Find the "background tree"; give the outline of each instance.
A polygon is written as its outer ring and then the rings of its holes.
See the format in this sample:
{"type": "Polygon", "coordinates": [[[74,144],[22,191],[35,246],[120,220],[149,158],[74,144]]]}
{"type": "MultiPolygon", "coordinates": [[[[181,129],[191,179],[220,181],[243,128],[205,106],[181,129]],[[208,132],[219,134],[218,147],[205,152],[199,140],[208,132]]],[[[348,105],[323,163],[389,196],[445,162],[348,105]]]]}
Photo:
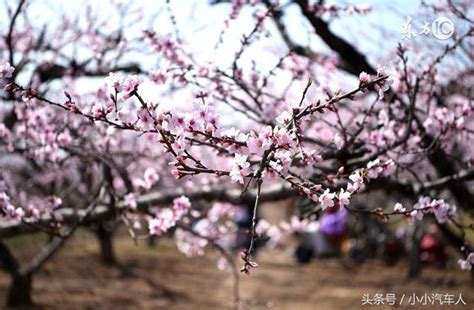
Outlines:
{"type": "MultiPolygon", "coordinates": [[[[22,0],[9,5],[7,23],[2,24],[0,76],[3,80],[1,137],[2,165],[0,192],[1,219],[0,236],[4,238],[26,232],[41,231],[51,235],[51,242],[24,268],[20,268],[3,242],[1,258],[13,279],[8,304],[30,303],[31,277],[82,224],[96,229],[106,262],[114,262],[110,233],[118,223],[125,223],[133,240],[173,233],[179,249],[189,255],[200,255],[208,244],[217,248],[232,267],[237,280],[239,271],[222,243],[236,227],[230,219],[236,205],[251,205],[250,243],[241,253],[244,274],[258,266],[253,258],[256,242],[265,235],[276,240],[296,230],[329,208],[345,208],[352,214],[365,213],[387,222],[391,216],[405,217],[417,227],[434,221],[462,253],[461,268],[472,269],[474,256],[464,237],[472,228],[473,180],[472,129],[472,46],[473,26],[468,3],[422,4],[420,16],[436,17],[441,12],[454,21],[456,32],[446,41],[424,39],[422,49],[410,40],[366,56],[350,42],[331,31],[330,22],[350,14],[370,14],[368,6],[328,4],[322,1],[232,1],[217,42],[204,42],[215,50],[214,55],[200,51],[183,35],[170,1],[155,7],[169,18],[170,31],[164,31],[138,3],[114,2],[107,6],[111,16],[100,15],[100,9],[90,5],[75,16],[68,12],[41,26],[30,16],[36,2],[22,0]],[[307,215],[281,226],[258,225],[258,207],[262,202],[279,200],[294,196],[309,207],[307,215]],[[301,21],[310,41],[306,45],[289,30],[287,16],[301,21]],[[381,206],[354,204],[359,199],[365,200],[379,190],[394,203],[381,206]],[[238,43],[231,34],[233,25],[252,20],[238,43]],[[327,47],[315,49],[311,39],[317,38],[327,47]]],[[[209,12],[228,5],[214,0],[209,12]]],[[[418,263],[413,259],[410,275],[419,274],[418,263]]],[[[417,229],[414,229],[412,252],[417,253],[417,229]]]]}

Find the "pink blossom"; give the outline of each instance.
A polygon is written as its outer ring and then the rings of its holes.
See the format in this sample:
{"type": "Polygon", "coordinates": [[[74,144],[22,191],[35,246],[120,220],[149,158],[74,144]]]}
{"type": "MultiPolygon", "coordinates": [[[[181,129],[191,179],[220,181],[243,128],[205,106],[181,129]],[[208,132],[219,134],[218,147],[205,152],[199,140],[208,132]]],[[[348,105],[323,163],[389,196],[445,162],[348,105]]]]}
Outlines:
{"type": "Polygon", "coordinates": [[[144,173],[144,179],[152,184],[156,183],[159,179],[159,176],[157,172],[154,168],[147,168],[144,173]]]}
{"type": "Polygon", "coordinates": [[[105,116],[105,110],[103,106],[98,103],[97,103],[93,105],[91,111],[93,117],[98,118],[103,118],[101,117],[105,116]]]}
{"type": "Polygon", "coordinates": [[[59,146],[64,147],[71,143],[72,139],[69,133],[66,131],[67,132],[63,132],[58,135],[57,139],[59,146]]]}
{"type": "Polygon", "coordinates": [[[17,208],[11,204],[10,203],[10,197],[4,192],[0,192],[0,207],[6,215],[7,216],[13,219],[19,220],[23,218],[25,215],[25,211],[21,208],[17,208]]]}
{"type": "Polygon", "coordinates": [[[148,220],[148,224],[149,230],[151,234],[160,235],[166,232],[171,228],[176,225],[177,222],[182,219],[183,216],[187,214],[191,207],[191,203],[187,197],[183,196],[174,199],[172,208],[167,208],[161,209],[156,213],[154,217],[148,220]]]}
{"type": "Polygon", "coordinates": [[[288,150],[279,150],[275,152],[274,157],[277,160],[280,167],[279,173],[280,172],[284,172],[285,174],[288,170],[291,164],[292,160],[292,152],[288,150]]]}
{"type": "Polygon", "coordinates": [[[155,169],[150,167],[145,170],[143,179],[140,179],[134,180],[134,185],[140,188],[147,190],[151,189],[152,186],[159,180],[159,176],[155,169]]]}
{"type": "Polygon", "coordinates": [[[262,144],[258,137],[249,137],[246,143],[248,150],[250,154],[262,155],[264,151],[262,148],[262,144]]]}
{"type": "Polygon", "coordinates": [[[378,64],[377,69],[377,76],[383,76],[387,74],[386,71],[387,70],[386,66],[384,66],[380,64],[378,64]]]}
{"type": "Polygon", "coordinates": [[[213,222],[217,222],[220,219],[226,216],[232,217],[236,215],[238,211],[238,207],[233,205],[229,203],[225,203],[215,202],[210,209],[207,214],[208,219],[213,222]]]}
{"type": "Polygon", "coordinates": [[[244,265],[241,269],[240,271],[246,273],[244,274],[249,275],[251,269],[259,267],[258,266],[258,264],[250,259],[250,256],[247,250],[243,250],[240,254],[241,259],[244,261],[244,265]]]}
{"type": "Polygon", "coordinates": [[[151,72],[149,76],[150,80],[156,83],[157,84],[165,84],[168,78],[168,74],[166,70],[162,69],[158,69],[160,70],[155,70],[151,72]]]}
{"type": "Polygon", "coordinates": [[[392,175],[395,172],[396,168],[395,162],[391,159],[388,159],[383,165],[383,175],[387,177],[392,175]]]}
{"type": "Polygon", "coordinates": [[[222,257],[218,259],[216,263],[216,267],[221,271],[231,272],[232,270],[231,265],[230,267],[229,263],[226,258],[222,257]]]}
{"type": "Polygon", "coordinates": [[[414,206],[414,214],[419,216],[415,218],[421,221],[423,214],[433,213],[437,221],[442,224],[453,218],[457,218],[456,206],[447,203],[443,200],[439,200],[433,199],[429,197],[420,197],[418,201],[414,206]]]}
{"type": "Polygon", "coordinates": [[[176,113],[171,116],[171,117],[168,122],[168,128],[171,132],[179,134],[183,132],[187,127],[187,122],[186,117],[184,114],[180,113],[176,113]]]}
{"type": "Polygon", "coordinates": [[[6,142],[8,142],[11,138],[11,134],[10,130],[6,127],[4,123],[0,123],[0,139],[6,142]]]}
{"type": "Polygon", "coordinates": [[[15,69],[13,66],[11,66],[9,62],[4,62],[4,63],[0,65],[0,79],[8,79],[12,77],[15,69]]]}
{"type": "Polygon", "coordinates": [[[398,213],[402,213],[406,212],[406,208],[404,207],[403,206],[401,203],[396,203],[394,207],[394,212],[398,213]]]}
{"type": "Polygon", "coordinates": [[[361,184],[359,183],[348,183],[347,187],[347,191],[351,193],[353,193],[359,190],[361,186],[361,184]]]}
{"type": "Polygon", "coordinates": [[[159,211],[154,218],[149,219],[148,223],[148,227],[151,234],[157,235],[161,235],[166,232],[176,224],[176,219],[175,215],[171,209],[170,208],[166,208],[159,211]]]}
{"type": "Polygon", "coordinates": [[[207,77],[209,74],[209,68],[205,67],[200,67],[197,71],[197,76],[202,77],[207,77]]]}
{"type": "Polygon", "coordinates": [[[137,207],[137,202],[136,198],[137,198],[136,194],[132,193],[130,193],[124,196],[124,204],[131,209],[135,210],[137,207]]]}
{"type": "Polygon", "coordinates": [[[128,125],[132,124],[136,121],[137,117],[136,113],[134,111],[127,108],[121,108],[117,113],[117,115],[123,124],[127,124],[128,125]]]}
{"type": "Polygon", "coordinates": [[[10,204],[4,207],[3,206],[3,210],[7,216],[13,219],[20,220],[25,216],[25,211],[21,208],[16,208],[12,205],[10,204]]]}
{"type": "Polygon", "coordinates": [[[172,145],[174,150],[177,154],[183,154],[183,153],[186,149],[188,145],[186,142],[185,136],[179,136],[172,145]]]}
{"type": "Polygon", "coordinates": [[[335,205],[334,201],[335,197],[335,193],[330,193],[330,190],[328,189],[327,188],[319,198],[319,201],[323,210],[327,208],[328,207],[332,207],[335,205]]]}
{"type": "Polygon", "coordinates": [[[153,113],[148,109],[144,108],[140,108],[137,113],[139,121],[139,125],[142,126],[140,127],[146,130],[152,129],[154,126],[154,122],[153,113]]]}
{"type": "MultiPolygon", "coordinates": [[[[270,148],[273,142],[273,132],[271,126],[266,126],[265,129],[258,134],[255,134],[247,140],[247,147],[248,149],[250,154],[255,154],[261,156],[264,152],[270,148]]],[[[285,140],[289,137],[284,136],[280,137],[285,140]]]]}
{"type": "Polygon", "coordinates": [[[268,150],[272,144],[273,131],[271,126],[267,126],[263,129],[264,130],[260,132],[259,137],[262,142],[262,147],[264,150],[268,150]]]}
{"type": "Polygon", "coordinates": [[[31,204],[30,203],[27,207],[27,211],[31,216],[34,221],[36,221],[40,219],[40,211],[35,205],[31,204]]]}
{"type": "Polygon", "coordinates": [[[231,179],[235,182],[238,182],[242,184],[244,183],[244,177],[245,177],[249,174],[250,170],[250,164],[247,160],[248,156],[247,155],[235,154],[234,162],[230,174],[231,179]]]}
{"type": "Polygon", "coordinates": [[[359,76],[359,80],[360,84],[365,84],[369,82],[370,80],[370,75],[363,71],[362,71],[359,76]]]}
{"type": "Polygon", "coordinates": [[[384,170],[380,163],[380,159],[375,159],[377,160],[370,161],[367,165],[367,176],[369,179],[373,179],[378,177],[378,175],[384,171],[384,170]]]}
{"type": "MultiPolygon", "coordinates": [[[[388,91],[390,87],[394,82],[395,81],[391,78],[387,78],[379,82],[374,85],[375,89],[378,90],[379,98],[384,98],[384,93],[388,91]]],[[[379,77],[387,75],[386,71],[386,67],[384,66],[379,65],[377,71],[377,77],[379,77]]]]}
{"type": "Polygon", "coordinates": [[[123,91],[124,89],[125,93],[123,96],[124,99],[127,99],[131,97],[138,88],[138,87],[143,81],[144,80],[136,75],[132,75],[125,78],[123,82],[123,91]]]}
{"type": "Polygon", "coordinates": [[[364,181],[364,180],[360,174],[360,172],[358,171],[353,172],[349,177],[349,181],[350,180],[355,183],[363,183],[364,181]]]}
{"type": "Polygon", "coordinates": [[[201,256],[205,254],[204,249],[207,246],[208,242],[205,238],[201,238],[197,236],[190,232],[178,228],[175,232],[174,236],[178,250],[182,253],[189,257],[197,256],[201,256]]]}
{"type": "Polygon", "coordinates": [[[288,124],[292,119],[293,116],[287,111],[283,111],[276,119],[277,122],[284,125],[288,124]]]}
{"type": "Polygon", "coordinates": [[[371,161],[367,164],[367,168],[370,169],[375,167],[379,165],[380,163],[380,159],[376,159],[372,161],[371,161]]]}
{"type": "Polygon", "coordinates": [[[52,196],[50,197],[49,198],[49,206],[51,209],[55,209],[59,208],[62,204],[62,199],[56,196],[52,196]]]}
{"type": "Polygon", "coordinates": [[[419,210],[414,210],[410,212],[408,216],[408,219],[412,222],[416,220],[420,221],[421,220],[423,219],[423,212],[419,210]]]}
{"type": "Polygon", "coordinates": [[[262,219],[258,222],[257,229],[257,234],[260,235],[264,235],[267,239],[267,244],[270,248],[274,248],[279,244],[283,237],[283,234],[280,229],[276,226],[271,224],[267,221],[266,221],[262,219]]]}
{"type": "Polygon", "coordinates": [[[178,179],[180,178],[184,175],[177,169],[173,169],[172,168],[171,173],[176,179],[178,179]]]}
{"type": "Polygon", "coordinates": [[[279,128],[281,129],[276,130],[275,137],[276,140],[278,145],[282,147],[287,148],[291,147],[294,143],[293,139],[286,129],[283,128],[279,128]]]}
{"type": "Polygon", "coordinates": [[[359,190],[362,186],[364,181],[362,175],[361,177],[360,171],[354,171],[349,177],[349,179],[354,183],[348,183],[347,187],[347,191],[353,193],[359,190]]]}
{"type": "Polygon", "coordinates": [[[299,232],[306,228],[307,224],[308,226],[308,221],[309,220],[305,219],[300,220],[297,216],[292,216],[289,221],[290,222],[282,221],[280,224],[281,229],[286,233],[284,234],[291,234],[295,232],[299,232]]]}
{"type": "Polygon", "coordinates": [[[188,212],[191,207],[191,204],[190,199],[184,196],[180,196],[182,197],[176,198],[173,201],[173,210],[175,213],[176,218],[178,219],[180,218],[188,212]]]}
{"type": "Polygon", "coordinates": [[[465,260],[461,259],[458,260],[458,264],[460,265],[461,269],[466,270],[471,270],[474,265],[474,252],[470,253],[469,254],[465,260]]]}
{"type": "Polygon", "coordinates": [[[110,87],[114,88],[117,92],[121,92],[123,89],[124,78],[112,72],[106,77],[106,82],[110,87]]]}
{"type": "Polygon", "coordinates": [[[0,192],[0,206],[1,208],[5,208],[10,205],[10,199],[9,195],[5,192],[0,192]]]}
{"type": "Polygon", "coordinates": [[[337,148],[340,149],[344,146],[345,141],[343,139],[340,135],[341,134],[337,133],[336,134],[334,137],[334,142],[337,148]]]}
{"type": "Polygon", "coordinates": [[[310,150],[312,151],[307,152],[306,156],[306,160],[308,164],[319,163],[323,161],[324,160],[322,156],[320,154],[316,154],[316,151],[314,150],[310,150]]]}
{"type": "Polygon", "coordinates": [[[346,191],[345,192],[343,188],[341,188],[338,196],[339,204],[341,207],[350,204],[350,200],[349,200],[351,196],[351,193],[346,191]]]}
{"type": "MultiPolygon", "coordinates": [[[[41,187],[65,195],[68,209],[76,196],[91,202],[94,198],[88,179],[81,178],[85,163],[93,163],[88,169],[94,180],[103,176],[102,166],[113,160],[111,175],[114,191],[134,229],[148,228],[151,234],[162,235],[172,230],[178,249],[188,255],[201,255],[209,242],[227,248],[237,229],[233,216],[238,208],[230,204],[219,203],[193,209],[195,201],[175,193],[202,191],[218,194],[222,189],[255,191],[257,182],[262,182],[262,198],[268,189],[274,199],[301,194],[320,209],[345,209],[356,194],[366,187],[371,190],[381,187],[388,196],[392,194],[386,184],[399,179],[404,184],[415,183],[415,191],[428,181],[437,185],[435,190],[423,190],[430,195],[440,193],[454,200],[443,180],[451,176],[436,172],[440,163],[432,159],[445,157],[458,171],[460,185],[469,187],[469,180],[462,176],[474,166],[474,157],[471,153],[473,103],[463,90],[471,84],[471,75],[460,75],[456,67],[441,67],[434,50],[417,64],[416,54],[405,59],[403,47],[398,50],[399,61],[394,61],[396,72],[387,76],[387,68],[380,66],[374,75],[359,71],[359,86],[350,86],[350,78],[339,71],[337,57],[318,55],[313,59],[291,52],[273,65],[279,47],[268,48],[268,40],[273,40],[273,29],[262,20],[267,14],[260,0],[232,0],[231,15],[220,30],[222,42],[216,42],[217,54],[226,49],[224,40],[230,36],[229,20],[237,18],[242,7],[253,5],[255,32],[248,32],[232,49],[237,53],[213,63],[212,48],[196,49],[194,40],[180,39],[173,33],[145,31],[144,35],[153,47],[148,52],[132,27],[135,20],[142,26],[144,15],[130,7],[123,35],[110,28],[111,38],[97,33],[95,29],[109,29],[113,22],[96,20],[92,11],[88,13],[90,23],[78,23],[66,17],[57,34],[46,33],[45,42],[50,42],[52,52],[35,48],[35,22],[27,20],[28,12],[22,10],[13,35],[13,53],[19,64],[25,59],[29,64],[14,69],[9,62],[0,61],[0,84],[18,75],[18,79],[5,88],[6,110],[1,112],[5,124],[0,123],[0,147],[6,155],[0,181],[0,210],[4,221],[15,219],[34,221],[46,217],[50,218],[53,232],[61,226],[62,202],[58,197],[42,194],[41,187]],[[148,204],[138,211],[139,195],[153,189],[176,198],[168,206],[148,204]],[[376,98],[362,94],[358,89],[373,83],[380,96],[376,98]],[[398,97],[392,103],[379,100],[391,86],[398,97]],[[150,81],[145,86],[141,76],[119,74],[135,67],[150,81]],[[60,59],[73,59],[76,44],[81,58],[77,67],[60,59]],[[306,80],[316,73],[318,79],[304,94],[306,80]],[[417,91],[416,108],[411,111],[409,102],[415,87],[417,91]],[[133,189],[129,190],[121,170],[130,174],[133,189]],[[18,121],[9,123],[10,105],[18,121]],[[96,86],[93,79],[101,74],[106,79],[96,86]],[[446,90],[452,80],[461,85],[446,90]],[[267,61],[258,61],[265,58],[270,50],[272,54],[267,61]],[[32,161],[38,169],[27,169],[32,161]],[[410,125],[410,112],[416,113],[410,125]],[[56,73],[56,64],[64,67],[56,73]],[[346,148],[345,155],[336,149],[346,148]],[[26,169],[32,174],[17,173],[26,169]],[[170,85],[160,87],[149,83],[170,85]],[[372,180],[381,176],[380,183],[372,180]]],[[[461,222],[456,205],[442,199],[421,196],[411,209],[397,202],[387,214],[405,215],[411,223],[427,215],[440,223],[461,222]]],[[[261,220],[255,230],[272,244],[276,244],[281,237],[309,226],[307,221],[294,217],[278,226],[261,220]]],[[[306,9],[321,18],[367,12],[367,7],[326,3],[310,0],[306,9]]],[[[250,260],[252,253],[243,252],[245,273],[258,265],[250,260]]],[[[464,269],[471,268],[473,259],[471,255],[459,262],[464,269]]],[[[101,195],[100,205],[111,200],[101,195]]],[[[453,48],[462,42],[453,40],[453,48]]],[[[209,197],[193,196],[198,200],[209,197]]]]}

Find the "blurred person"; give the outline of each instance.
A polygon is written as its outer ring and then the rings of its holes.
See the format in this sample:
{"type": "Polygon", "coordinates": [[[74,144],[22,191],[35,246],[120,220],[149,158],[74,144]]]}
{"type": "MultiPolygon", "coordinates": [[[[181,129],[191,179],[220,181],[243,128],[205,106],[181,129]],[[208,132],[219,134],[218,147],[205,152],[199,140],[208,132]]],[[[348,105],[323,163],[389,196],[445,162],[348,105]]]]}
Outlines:
{"type": "Polygon", "coordinates": [[[348,253],[350,248],[350,242],[348,237],[347,220],[348,213],[346,209],[338,207],[326,209],[321,217],[320,221],[321,227],[320,229],[329,242],[331,246],[332,253],[335,254],[348,253]]]}
{"type": "Polygon", "coordinates": [[[406,231],[402,226],[393,233],[386,232],[386,240],[383,248],[382,257],[383,260],[387,265],[392,266],[396,264],[399,260],[405,253],[404,239],[406,235],[406,231]]]}
{"type": "Polygon", "coordinates": [[[434,265],[442,268],[446,267],[447,256],[446,255],[444,242],[442,241],[442,237],[441,232],[437,225],[431,224],[428,231],[421,240],[420,245],[421,254],[420,255],[421,261],[426,264],[434,265]]]}
{"type": "Polygon", "coordinates": [[[329,241],[321,230],[321,223],[317,221],[313,221],[308,224],[300,234],[301,240],[299,245],[296,250],[295,255],[299,263],[308,263],[312,257],[320,257],[329,256],[331,253],[331,246],[329,241]]]}

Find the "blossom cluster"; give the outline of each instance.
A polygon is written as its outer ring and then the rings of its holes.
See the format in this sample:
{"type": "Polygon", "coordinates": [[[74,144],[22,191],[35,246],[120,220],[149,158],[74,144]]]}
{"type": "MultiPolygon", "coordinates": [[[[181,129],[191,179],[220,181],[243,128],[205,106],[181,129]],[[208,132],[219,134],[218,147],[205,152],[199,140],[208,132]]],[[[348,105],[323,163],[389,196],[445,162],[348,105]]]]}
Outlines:
{"type": "Polygon", "coordinates": [[[217,245],[223,248],[231,248],[235,240],[235,236],[237,228],[235,223],[231,220],[236,216],[238,207],[228,203],[214,202],[204,218],[200,212],[194,210],[193,214],[191,214],[192,218],[188,221],[190,225],[186,229],[182,227],[177,229],[174,236],[178,250],[179,250],[187,256],[199,256],[204,255],[206,246],[210,244],[217,245]]]}
{"type": "Polygon", "coordinates": [[[10,202],[10,197],[4,192],[0,192],[0,206],[3,212],[7,218],[17,219],[21,219],[25,214],[25,211],[21,208],[15,208],[10,202]]]}
{"type": "Polygon", "coordinates": [[[0,66],[0,80],[5,80],[11,78],[15,69],[14,68],[9,62],[3,62],[0,66]]]}
{"type": "Polygon", "coordinates": [[[161,235],[167,232],[168,230],[176,225],[178,221],[182,219],[184,215],[188,213],[191,207],[191,202],[186,196],[182,196],[173,200],[173,206],[170,208],[164,208],[159,210],[155,212],[154,216],[148,220],[148,226],[150,234],[157,235],[161,235]]]}
{"type": "Polygon", "coordinates": [[[434,214],[438,222],[443,224],[452,219],[457,219],[456,206],[445,202],[443,199],[438,200],[425,196],[419,198],[418,202],[414,205],[413,210],[409,213],[410,218],[418,220],[422,219],[424,214],[434,214]]]}
{"type": "MultiPolygon", "coordinates": [[[[30,66],[37,65],[27,87],[19,86],[13,64],[21,71],[23,63],[0,62],[0,81],[10,83],[5,88],[12,103],[15,124],[0,124],[0,146],[10,155],[24,158],[25,171],[36,170],[25,178],[15,171],[14,176],[0,176],[20,185],[0,192],[1,219],[34,222],[45,216],[60,222],[61,199],[50,194],[52,188],[71,203],[78,197],[93,197],[105,187],[137,231],[146,218],[149,234],[160,235],[173,231],[178,249],[188,255],[203,255],[205,246],[229,243],[228,236],[235,232],[235,223],[230,219],[236,214],[236,206],[215,202],[209,210],[203,210],[184,196],[175,199],[171,207],[148,209],[148,215],[141,215],[140,195],[154,189],[166,192],[182,187],[185,193],[202,185],[218,185],[223,188],[253,191],[258,185],[258,193],[269,184],[280,183],[291,186],[318,211],[348,208],[354,196],[364,191],[373,180],[393,177],[395,169],[415,174],[427,167],[426,154],[436,147],[423,141],[430,135],[448,151],[466,147],[469,143],[455,144],[460,139],[471,139],[470,121],[474,111],[473,103],[461,94],[451,95],[440,105],[434,90],[441,92],[442,88],[424,81],[410,90],[415,69],[408,67],[389,74],[386,66],[379,66],[375,74],[360,73],[357,88],[344,94],[347,83],[334,78],[344,63],[336,56],[290,48],[293,52],[266,58],[264,67],[247,53],[253,43],[274,36],[263,21],[275,10],[286,10],[278,1],[232,0],[230,18],[226,21],[215,50],[219,47],[231,20],[236,19],[245,5],[251,7],[256,24],[253,30],[244,35],[228,66],[223,66],[201,59],[199,53],[189,53],[179,34],[162,35],[152,30],[139,32],[151,48],[151,56],[158,61],[155,66],[121,66],[120,57],[130,48],[132,40],[122,39],[128,31],[117,31],[120,35],[103,38],[96,25],[76,34],[85,39],[77,42],[61,32],[48,48],[57,49],[30,66]],[[55,60],[63,58],[60,46],[68,46],[69,42],[77,43],[79,50],[92,50],[91,61],[64,68],[58,94],[49,84],[56,67],[55,60]],[[91,92],[83,92],[76,82],[80,76],[101,76],[108,72],[104,83],[91,92]],[[378,94],[373,104],[369,94],[374,88],[378,94]],[[224,108],[233,110],[232,118],[221,112],[224,108]],[[103,56],[113,49],[120,50],[112,57],[103,56]],[[176,98],[185,98],[183,107],[176,104],[176,98]],[[266,68],[271,59],[275,58],[274,68],[266,68]],[[153,89],[153,100],[147,90],[150,84],[153,89]],[[28,186],[24,192],[22,184],[26,178],[28,186]],[[161,92],[178,96],[160,96],[161,92]]],[[[393,213],[406,215],[410,220],[421,218],[431,212],[441,224],[456,217],[456,207],[442,200],[422,197],[411,211],[397,203],[393,213]]],[[[301,229],[307,224],[306,220],[294,217],[276,226],[261,219],[255,229],[256,235],[267,235],[270,245],[276,246],[284,236],[301,229]]],[[[363,5],[340,5],[309,1],[308,7],[302,9],[314,14],[336,16],[368,13],[370,8],[363,5]]],[[[24,59],[36,59],[41,47],[33,48],[33,38],[24,31],[14,30],[17,52],[32,50],[24,59]]],[[[245,273],[258,265],[250,260],[251,250],[242,253],[245,273]]],[[[457,167],[472,165],[471,153],[469,153],[457,167]]],[[[72,21],[65,18],[59,31],[71,28],[72,21]]],[[[472,265],[471,255],[461,265],[465,267],[472,265]]]]}
{"type": "Polygon", "coordinates": [[[466,258],[467,259],[459,259],[458,262],[461,268],[461,269],[466,270],[470,270],[473,268],[474,264],[474,253],[469,253],[466,258]]]}
{"type": "Polygon", "coordinates": [[[6,191],[0,191],[0,208],[2,216],[0,218],[2,221],[9,220],[17,220],[29,223],[34,223],[38,221],[43,217],[51,219],[51,225],[58,225],[62,221],[62,217],[60,213],[56,212],[62,205],[62,199],[58,197],[53,196],[42,198],[36,198],[32,199],[30,196],[30,202],[25,202],[25,206],[16,206],[11,202],[11,198],[6,191]]]}

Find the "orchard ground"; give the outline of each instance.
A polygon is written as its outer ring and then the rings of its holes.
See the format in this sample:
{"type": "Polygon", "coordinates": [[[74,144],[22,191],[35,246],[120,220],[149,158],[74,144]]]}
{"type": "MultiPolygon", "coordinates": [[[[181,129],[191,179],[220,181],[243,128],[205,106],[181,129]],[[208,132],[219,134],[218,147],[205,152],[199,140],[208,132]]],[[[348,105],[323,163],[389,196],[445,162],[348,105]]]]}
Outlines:
{"type": "MultiPolygon", "coordinates": [[[[74,236],[56,256],[48,262],[34,278],[33,298],[37,309],[232,309],[232,275],[216,268],[217,253],[210,251],[209,256],[188,258],[177,251],[171,240],[162,238],[152,248],[143,242],[136,246],[125,231],[120,231],[114,240],[119,266],[113,267],[102,264],[98,255],[98,244],[92,234],[84,230],[74,236]]],[[[247,302],[245,309],[395,309],[472,309],[474,304],[474,290],[470,285],[469,274],[454,267],[447,270],[426,268],[419,279],[407,281],[405,261],[400,262],[394,267],[387,267],[378,261],[370,261],[358,267],[344,259],[313,260],[309,265],[297,265],[290,254],[291,244],[280,249],[263,249],[258,259],[260,266],[249,276],[241,275],[241,295],[247,302]],[[453,293],[456,300],[461,293],[466,306],[408,306],[407,301],[401,306],[361,306],[362,296],[367,293],[372,297],[377,293],[394,293],[399,299],[404,293],[406,298],[414,294],[421,296],[427,293],[453,293]]],[[[46,238],[40,235],[30,235],[7,240],[22,261],[34,253],[46,238]]],[[[0,274],[0,296],[4,298],[9,281],[8,275],[3,270],[0,274]]]]}

